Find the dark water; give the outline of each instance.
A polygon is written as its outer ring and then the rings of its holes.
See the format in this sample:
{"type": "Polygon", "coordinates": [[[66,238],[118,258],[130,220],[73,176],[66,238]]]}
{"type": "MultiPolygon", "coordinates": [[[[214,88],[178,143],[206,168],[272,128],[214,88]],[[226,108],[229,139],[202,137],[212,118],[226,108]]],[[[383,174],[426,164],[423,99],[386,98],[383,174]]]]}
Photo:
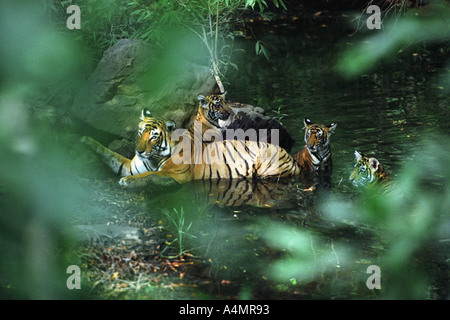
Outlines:
{"type": "MultiPolygon", "coordinates": [[[[358,192],[347,182],[354,165],[354,150],[375,156],[395,179],[404,167],[415,162],[416,148],[423,139],[437,133],[449,135],[449,98],[441,87],[444,70],[435,67],[432,59],[428,64],[415,61],[395,61],[390,65],[381,65],[370,72],[350,81],[337,73],[336,67],[340,51],[356,42],[355,37],[349,37],[344,24],[331,19],[330,21],[303,22],[296,25],[279,23],[258,26],[253,30],[257,38],[267,45],[271,58],[269,62],[254,54],[254,39],[237,43],[247,50],[245,54],[236,54],[239,72],[230,72],[226,80],[229,99],[262,107],[271,115],[280,107],[285,116],[281,120],[296,141],[294,152],[303,146],[303,120],[306,116],[314,122],[326,124],[337,122],[338,126],[331,140],[334,166],[331,190],[321,193],[304,191],[301,182],[296,180],[276,184],[264,183],[199,182],[182,186],[170,191],[170,199],[152,196],[151,207],[162,205],[177,218],[172,208],[183,209],[183,218],[192,223],[186,230],[186,248],[199,256],[197,278],[213,279],[213,284],[201,288],[213,297],[228,297],[278,299],[283,298],[367,298],[384,297],[380,290],[369,290],[366,285],[367,266],[382,263],[389,239],[373,225],[361,223],[359,214],[332,219],[324,213],[323,206],[333,197],[344,199],[343,203],[331,202],[331,211],[346,212],[346,206],[358,205],[358,192]],[[305,247],[295,249],[295,243],[305,247]]],[[[424,269],[428,270],[432,276],[425,290],[412,297],[427,298],[445,298],[448,265],[445,255],[449,247],[437,248],[431,269],[421,268],[416,275],[420,278],[424,269]]],[[[440,213],[446,222],[441,239],[448,235],[448,213],[440,213]]],[[[410,293],[400,292],[389,297],[408,298],[410,293]]],[[[426,262],[419,258],[415,263],[426,262]]]]}
{"type": "Polygon", "coordinates": [[[432,51],[421,45],[404,48],[403,53],[393,54],[368,73],[347,80],[337,73],[338,59],[342,51],[356,45],[365,35],[353,32],[340,17],[300,17],[296,22],[285,20],[255,24],[245,31],[250,39],[236,38],[235,48],[244,48],[246,52],[235,52],[232,58],[239,71],[230,70],[223,78],[230,100],[262,107],[271,116],[278,108],[284,115],[282,121],[296,141],[293,152],[303,147],[303,118],[326,124],[336,122],[338,126],[331,142],[334,168],[330,190],[306,191],[299,179],[274,183],[259,181],[198,182],[164,188],[153,186],[143,190],[122,189],[117,183],[118,178],[100,161],[92,162],[87,158],[94,155],[80,144],[78,134],[91,135],[71,121],[59,121],[72,103],[66,91],[75,80],[70,71],[77,68],[78,51],[71,52],[65,41],[48,34],[39,13],[5,6],[6,13],[23,12],[28,17],[13,15],[4,22],[14,22],[5,40],[15,40],[1,52],[6,57],[1,65],[5,73],[1,103],[0,151],[2,158],[0,189],[0,241],[2,249],[0,268],[0,297],[37,298],[68,298],[66,267],[73,264],[81,266],[87,297],[111,298],[110,291],[119,291],[110,283],[128,284],[119,280],[131,279],[129,288],[140,298],[152,297],[151,291],[159,286],[162,298],[324,299],[409,298],[449,299],[450,205],[450,121],[448,85],[443,84],[448,75],[448,63],[436,44],[432,51]],[[378,158],[406,196],[371,197],[349,185],[348,178],[354,165],[354,149],[378,158]],[[72,258],[73,244],[68,238],[73,226],[86,224],[123,227],[131,225],[146,237],[130,246],[117,239],[123,259],[111,250],[114,239],[87,244],[83,254],[72,258]],[[28,92],[58,79],[70,81],[36,100],[28,92]],[[366,284],[370,264],[381,268],[381,289],[371,289],[366,284]],[[179,272],[166,277],[164,268],[156,269],[167,259],[179,264],[179,272]],[[270,54],[270,62],[255,54],[255,40],[260,40],[270,54]],[[52,46],[36,46],[36,39],[56,40],[52,46]],[[50,59],[56,65],[71,65],[53,72],[48,70],[50,59]],[[32,38],[20,34],[27,29],[40,32],[32,38]],[[160,285],[174,280],[180,286],[160,285]],[[28,49],[34,54],[14,54],[28,49]],[[143,272],[146,283],[139,284],[143,272]],[[122,267],[131,271],[118,274],[122,267]]]}
{"type": "MultiPolygon", "coordinates": [[[[294,27],[280,26],[276,28],[271,25],[261,29],[257,36],[268,46],[271,57],[271,61],[265,61],[263,57],[254,57],[250,54],[243,55],[239,68],[239,72],[230,77],[229,97],[232,99],[260,106],[267,110],[276,110],[281,106],[281,112],[287,114],[282,121],[297,142],[292,150],[298,150],[303,147],[303,118],[309,118],[314,122],[326,124],[337,122],[338,126],[332,139],[333,159],[335,163],[334,179],[347,178],[352,166],[354,149],[374,155],[389,169],[393,169],[402,164],[413,146],[423,138],[431,133],[450,133],[449,119],[450,112],[448,95],[440,87],[446,72],[417,62],[396,62],[386,65],[381,64],[369,73],[352,80],[347,80],[335,70],[341,53],[346,48],[357,43],[356,36],[349,37],[344,25],[333,20],[327,27],[320,27],[321,22],[314,24],[300,23],[294,27]]],[[[246,43],[246,51],[252,53],[252,43],[246,43]]],[[[268,114],[274,116],[274,112],[268,114]]]]}

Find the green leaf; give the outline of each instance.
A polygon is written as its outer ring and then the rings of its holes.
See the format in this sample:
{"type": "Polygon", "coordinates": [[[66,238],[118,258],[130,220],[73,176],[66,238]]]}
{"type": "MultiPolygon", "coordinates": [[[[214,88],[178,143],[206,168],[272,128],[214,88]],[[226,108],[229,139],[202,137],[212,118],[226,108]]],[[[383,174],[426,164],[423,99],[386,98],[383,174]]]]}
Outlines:
{"type": "Polygon", "coordinates": [[[245,7],[247,7],[251,6],[253,10],[256,2],[256,0],[246,0],[245,5],[245,7]]]}
{"type": "Polygon", "coordinates": [[[255,45],[255,49],[256,55],[259,55],[260,53],[260,41],[258,40],[255,45]]]}
{"type": "Polygon", "coordinates": [[[134,11],[129,15],[135,15],[141,12],[142,11],[144,10],[142,9],[138,9],[134,11]]]}
{"type": "Polygon", "coordinates": [[[239,71],[238,68],[239,67],[235,64],[230,62],[229,64],[238,71],[239,71]]]}
{"type": "Polygon", "coordinates": [[[270,58],[269,54],[265,48],[261,46],[261,50],[267,61],[271,60],[270,59],[270,58]]]}

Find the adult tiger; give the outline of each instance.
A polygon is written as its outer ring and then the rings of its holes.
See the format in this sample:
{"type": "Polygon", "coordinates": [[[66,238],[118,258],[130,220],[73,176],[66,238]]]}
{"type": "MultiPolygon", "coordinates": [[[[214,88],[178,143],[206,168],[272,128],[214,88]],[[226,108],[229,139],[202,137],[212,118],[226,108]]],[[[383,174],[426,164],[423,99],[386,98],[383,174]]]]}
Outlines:
{"type": "Polygon", "coordinates": [[[194,159],[196,152],[191,152],[190,156],[186,158],[184,153],[188,151],[192,144],[177,144],[174,149],[174,154],[164,162],[159,171],[145,172],[136,176],[128,176],[120,179],[121,186],[128,186],[132,185],[137,186],[143,184],[138,179],[154,176],[161,176],[170,177],[180,183],[202,179],[248,179],[252,178],[269,179],[276,179],[295,176],[300,174],[301,170],[298,164],[285,150],[278,146],[261,142],[237,140],[223,140],[204,145],[202,161],[199,162],[194,159]]]}
{"type": "Polygon", "coordinates": [[[369,157],[355,150],[355,154],[354,152],[356,163],[353,171],[351,174],[349,179],[353,185],[359,187],[364,186],[387,185],[391,179],[389,175],[377,159],[373,157],[369,157]]]}
{"type": "MultiPolygon", "coordinates": [[[[170,135],[175,129],[175,123],[151,116],[150,110],[144,109],[141,114],[140,121],[138,128],[138,142],[135,151],[135,155],[131,160],[105,147],[100,143],[89,137],[83,137],[82,142],[90,146],[103,160],[113,171],[123,177],[137,175],[150,171],[158,171],[163,163],[171,156],[172,150],[177,142],[171,139],[170,135]]],[[[199,132],[203,135],[207,130],[216,130],[220,133],[218,120],[226,120],[230,113],[224,101],[224,92],[223,94],[204,96],[198,95],[199,105],[195,120],[189,128],[189,132],[193,135],[196,123],[202,127],[199,132]]]]}
{"type": "MultiPolygon", "coordinates": [[[[198,99],[200,103],[195,120],[183,134],[177,138],[183,137],[183,143],[178,143],[173,148],[171,156],[162,161],[158,171],[149,171],[134,175],[126,176],[120,179],[120,184],[124,186],[138,186],[146,184],[146,178],[151,179],[156,176],[170,177],[180,183],[193,180],[208,179],[245,179],[249,178],[276,179],[299,175],[301,170],[297,162],[288,154],[286,150],[276,145],[257,141],[239,140],[212,140],[204,137],[207,130],[212,130],[220,138],[218,134],[220,125],[219,121],[226,121],[230,115],[230,111],[225,101],[225,92],[217,95],[203,96],[199,94],[198,99]],[[202,139],[195,139],[196,125],[202,125],[202,139]],[[198,157],[200,149],[200,158],[198,157]]],[[[173,131],[164,136],[171,141],[177,140],[172,138],[173,131]]],[[[158,145],[149,144],[150,148],[159,149],[158,145]]],[[[172,143],[164,143],[170,146],[172,143]]]]}
{"type": "Polygon", "coordinates": [[[314,124],[310,119],[304,118],[305,134],[304,138],[305,144],[304,148],[298,152],[293,156],[294,160],[298,163],[302,170],[302,178],[305,189],[318,184],[327,186],[331,185],[332,162],[330,142],[330,137],[334,132],[337,126],[336,122],[326,126],[322,124],[314,124]]]}
{"type": "MultiPolygon", "coordinates": [[[[135,175],[128,175],[120,179],[120,184],[124,186],[140,186],[145,185],[147,180],[151,180],[156,176],[169,177],[180,183],[202,179],[243,179],[252,178],[275,179],[293,176],[300,174],[300,168],[286,150],[275,145],[256,141],[233,140],[215,141],[210,143],[201,140],[200,145],[195,144],[195,126],[191,125],[188,130],[182,133],[183,141],[173,147],[172,155],[162,160],[157,171],[148,171],[135,175]],[[197,158],[196,148],[201,151],[201,158],[197,158]]],[[[200,105],[196,120],[202,124],[202,134],[207,128],[214,129],[218,120],[225,119],[228,114],[222,99],[209,98],[205,100],[203,96],[199,96],[200,105]]],[[[154,148],[158,154],[161,147],[157,144],[148,144],[148,154],[152,154],[154,148]]],[[[164,137],[172,142],[178,139],[172,139],[173,132],[168,132],[164,137]]],[[[168,141],[164,145],[172,146],[168,141]]],[[[157,140],[160,144],[164,142],[157,140]]]]}
{"type": "Polygon", "coordinates": [[[160,118],[152,117],[150,112],[145,108],[141,114],[138,132],[138,141],[135,151],[135,155],[131,160],[105,147],[100,143],[89,137],[82,137],[81,141],[91,147],[113,171],[121,176],[127,176],[136,175],[150,171],[157,171],[172,153],[172,149],[176,143],[170,139],[170,135],[176,127],[174,121],[167,121],[160,118]]]}

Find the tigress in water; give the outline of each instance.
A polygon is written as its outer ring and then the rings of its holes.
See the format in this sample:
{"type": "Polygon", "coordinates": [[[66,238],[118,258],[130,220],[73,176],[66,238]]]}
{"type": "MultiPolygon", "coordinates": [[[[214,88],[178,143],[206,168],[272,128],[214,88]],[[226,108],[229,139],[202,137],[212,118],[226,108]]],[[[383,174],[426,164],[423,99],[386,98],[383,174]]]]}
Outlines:
{"type": "Polygon", "coordinates": [[[160,169],[162,165],[170,155],[175,144],[168,136],[175,128],[175,123],[172,121],[167,121],[160,118],[152,117],[148,110],[144,109],[141,114],[138,132],[138,141],[135,150],[135,155],[131,160],[107,148],[92,138],[85,136],[81,138],[82,142],[92,148],[113,171],[121,176],[128,176],[137,175],[149,171],[156,171],[160,169]]]}
{"type": "MultiPolygon", "coordinates": [[[[177,142],[172,140],[170,135],[175,129],[175,123],[172,121],[167,121],[161,118],[153,117],[148,109],[144,109],[141,114],[140,121],[138,128],[138,141],[135,151],[135,155],[131,160],[105,147],[100,143],[89,137],[82,137],[81,141],[92,148],[114,172],[122,176],[135,176],[150,171],[158,171],[166,160],[171,156],[173,148],[177,142]]],[[[202,127],[198,131],[203,135],[208,130],[216,130],[220,133],[218,120],[225,120],[229,117],[230,113],[229,109],[224,101],[224,94],[206,96],[198,95],[199,105],[198,110],[194,121],[187,130],[193,135],[194,134],[195,124],[202,127]]]]}
{"type": "MultiPolygon", "coordinates": [[[[187,182],[192,180],[233,179],[249,179],[253,178],[268,179],[276,179],[295,176],[300,174],[300,168],[287,151],[275,145],[255,141],[233,140],[223,140],[201,145],[200,156],[198,159],[199,150],[195,150],[195,144],[191,142],[177,144],[174,148],[172,156],[167,159],[158,171],[145,172],[136,176],[128,176],[121,178],[120,184],[124,186],[139,186],[145,183],[145,177],[160,176],[169,177],[180,183],[187,182]]],[[[188,137],[185,133],[183,140],[188,137]]]]}
{"type": "Polygon", "coordinates": [[[146,171],[138,173],[131,169],[129,175],[127,170],[122,170],[126,163],[134,163],[129,160],[116,154],[89,138],[85,139],[109,164],[117,172],[123,175],[119,182],[123,186],[143,186],[155,176],[169,177],[180,183],[202,179],[246,179],[250,178],[275,179],[300,175],[300,167],[286,151],[278,146],[256,141],[228,140],[202,144],[199,150],[195,150],[196,144],[191,142],[195,139],[191,135],[192,131],[183,131],[183,141],[173,146],[172,133],[163,121],[153,121],[153,118],[145,117],[140,125],[138,145],[146,145],[143,152],[137,152],[135,157],[141,158],[157,154],[162,159],[158,164],[157,171],[146,171]],[[171,149],[172,156],[168,155],[163,159],[161,151],[171,149]],[[201,158],[197,158],[199,151],[201,158]]]}
{"type": "Polygon", "coordinates": [[[293,156],[294,160],[298,163],[302,171],[302,181],[305,189],[318,185],[329,187],[331,185],[332,161],[330,142],[330,137],[334,132],[337,126],[335,122],[327,126],[322,124],[316,124],[306,118],[304,119],[305,131],[304,139],[305,143],[305,147],[293,156]]]}
{"type": "Polygon", "coordinates": [[[375,186],[388,185],[391,180],[389,175],[377,159],[373,157],[369,157],[355,150],[354,154],[356,162],[354,169],[350,176],[349,180],[353,185],[358,187],[367,186],[375,186]]]}

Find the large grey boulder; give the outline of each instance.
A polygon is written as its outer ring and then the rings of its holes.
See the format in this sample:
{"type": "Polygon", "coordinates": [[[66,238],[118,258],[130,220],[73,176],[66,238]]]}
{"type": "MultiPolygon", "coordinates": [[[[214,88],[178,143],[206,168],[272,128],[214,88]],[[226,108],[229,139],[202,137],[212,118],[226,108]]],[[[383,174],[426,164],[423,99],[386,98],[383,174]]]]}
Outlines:
{"type": "Polygon", "coordinates": [[[112,47],[105,51],[94,72],[88,80],[85,86],[76,97],[71,112],[78,118],[97,129],[128,139],[134,139],[140,114],[143,108],[148,108],[154,115],[175,121],[178,127],[183,127],[196,111],[198,102],[196,98],[199,93],[208,94],[214,90],[215,81],[208,67],[194,64],[187,61],[173,61],[174,64],[179,64],[175,70],[161,75],[151,73],[157,73],[162,70],[158,66],[159,61],[155,56],[151,46],[142,41],[125,39],[119,41],[112,47]]]}

